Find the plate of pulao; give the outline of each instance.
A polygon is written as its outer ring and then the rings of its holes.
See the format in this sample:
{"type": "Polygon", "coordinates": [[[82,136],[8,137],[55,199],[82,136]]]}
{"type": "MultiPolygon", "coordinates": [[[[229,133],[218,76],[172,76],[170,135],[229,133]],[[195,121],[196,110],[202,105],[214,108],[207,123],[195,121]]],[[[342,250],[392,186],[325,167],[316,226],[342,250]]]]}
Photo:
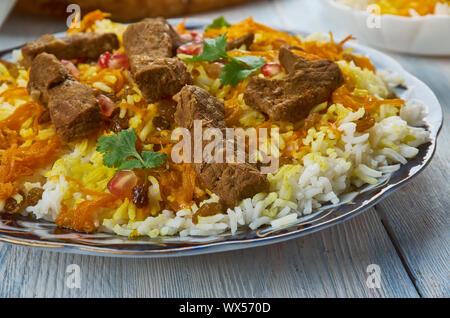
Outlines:
{"type": "Polygon", "coordinates": [[[420,173],[431,160],[442,121],[442,110],[436,97],[426,85],[403,69],[395,60],[375,50],[357,44],[351,36],[338,41],[330,34],[306,34],[293,30],[278,30],[256,22],[251,17],[232,25],[221,16],[208,24],[189,19],[172,24],[162,18],[145,19],[133,24],[120,24],[109,19],[106,13],[95,11],[85,15],[80,25],[72,27],[65,34],[47,35],[3,54],[0,64],[0,241],[66,252],[127,257],[160,257],[203,254],[264,245],[303,236],[339,223],[361,213],[420,173]],[[233,142],[243,135],[243,147],[235,147],[233,142]],[[208,139],[202,131],[212,132],[208,139]],[[229,138],[229,130],[237,133],[229,138]]]}

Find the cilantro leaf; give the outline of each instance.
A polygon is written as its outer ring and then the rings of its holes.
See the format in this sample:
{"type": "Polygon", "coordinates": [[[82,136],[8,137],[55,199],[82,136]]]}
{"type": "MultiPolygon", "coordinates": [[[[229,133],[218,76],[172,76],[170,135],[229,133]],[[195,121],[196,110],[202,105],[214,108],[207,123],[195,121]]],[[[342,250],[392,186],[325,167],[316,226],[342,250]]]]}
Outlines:
{"type": "Polygon", "coordinates": [[[227,43],[226,38],[226,34],[223,34],[214,39],[204,39],[203,50],[200,55],[195,55],[190,58],[184,59],[185,62],[194,62],[209,61],[213,61],[217,60],[221,58],[227,58],[228,56],[226,52],[226,45],[227,43]]]}
{"type": "Polygon", "coordinates": [[[143,150],[142,155],[143,158],[147,168],[154,168],[159,166],[162,165],[167,158],[167,155],[162,153],[155,152],[149,151],[144,151],[143,150]]]}
{"type": "Polygon", "coordinates": [[[143,168],[142,162],[137,159],[132,159],[134,158],[130,159],[129,159],[121,163],[119,167],[118,166],[118,171],[122,170],[126,170],[141,169],[143,168]]]}
{"type": "Polygon", "coordinates": [[[261,68],[265,63],[265,61],[266,61],[264,57],[248,56],[243,56],[241,57],[235,57],[232,59],[238,60],[241,62],[242,62],[247,65],[250,69],[257,70],[261,68]]]}
{"type": "Polygon", "coordinates": [[[117,168],[118,170],[146,169],[154,168],[162,165],[167,157],[167,155],[165,154],[155,152],[147,151],[142,152],[142,157],[138,152],[135,145],[137,137],[134,129],[130,129],[126,130],[123,130],[116,134],[108,136],[101,136],[97,142],[97,151],[103,154],[103,163],[105,166],[117,168]]]}
{"type": "Polygon", "coordinates": [[[226,50],[227,39],[225,34],[223,34],[214,39],[204,39],[203,52],[199,55],[195,55],[190,58],[184,59],[185,62],[215,61],[219,59],[225,59],[231,61],[223,66],[221,70],[222,71],[219,77],[223,85],[227,85],[236,86],[241,81],[249,76],[254,72],[260,69],[265,64],[265,57],[248,56],[236,57],[229,56],[226,50]]]}
{"type": "Polygon", "coordinates": [[[218,29],[224,27],[229,27],[230,25],[225,19],[223,16],[221,16],[217,18],[213,20],[213,21],[210,25],[206,26],[205,30],[212,29],[218,29]]]}
{"type": "Polygon", "coordinates": [[[222,68],[222,72],[219,77],[223,85],[227,85],[236,86],[239,82],[243,80],[249,76],[254,72],[258,70],[263,66],[265,62],[265,58],[250,56],[246,56],[242,57],[235,57],[227,64],[222,68]]]}
{"type": "Polygon", "coordinates": [[[104,154],[103,161],[106,166],[111,167],[119,167],[128,157],[133,156],[140,156],[137,152],[135,147],[135,143],[137,139],[134,129],[131,129],[120,131],[117,135],[103,136],[100,137],[97,144],[97,151],[104,154]]]}

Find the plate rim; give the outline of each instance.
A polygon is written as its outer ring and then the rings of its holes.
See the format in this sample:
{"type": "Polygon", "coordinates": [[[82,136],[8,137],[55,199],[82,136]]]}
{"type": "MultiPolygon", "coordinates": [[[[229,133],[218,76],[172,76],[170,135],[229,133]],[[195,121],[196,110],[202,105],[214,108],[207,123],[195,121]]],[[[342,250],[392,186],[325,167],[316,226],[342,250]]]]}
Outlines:
{"type": "MultiPolygon", "coordinates": [[[[278,243],[310,234],[330,227],[350,219],[366,211],[391,194],[404,186],[423,171],[430,163],[436,151],[437,143],[437,138],[443,126],[443,115],[442,106],[431,88],[415,76],[404,69],[400,63],[390,56],[380,51],[353,41],[349,46],[362,53],[376,55],[387,63],[395,66],[396,70],[400,70],[413,81],[423,86],[434,100],[439,108],[439,113],[436,114],[438,120],[437,125],[430,136],[430,144],[423,162],[415,172],[402,179],[398,182],[381,189],[379,193],[367,203],[353,210],[321,223],[305,228],[299,228],[288,232],[254,238],[218,241],[165,249],[137,249],[133,250],[125,248],[121,249],[91,245],[78,242],[57,242],[39,239],[17,238],[0,231],[0,242],[3,242],[53,251],[111,257],[154,258],[188,256],[214,253],[261,246],[278,243]]],[[[194,29],[205,26],[209,20],[201,19],[187,19],[187,27],[194,29]]],[[[298,34],[306,35],[310,33],[291,28],[287,30],[282,28],[275,28],[282,31],[298,34]]],[[[171,24],[181,20],[179,19],[170,19],[171,24]]],[[[9,49],[1,54],[10,53],[15,49],[9,49]]],[[[60,32],[53,35],[60,36],[66,32],[60,32]]],[[[155,245],[148,243],[142,244],[150,247],[155,245]]],[[[343,202],[342,206],[349,204],[343,202]]],[[[252,233],[257,231],[246,231],[252,233]]]]}

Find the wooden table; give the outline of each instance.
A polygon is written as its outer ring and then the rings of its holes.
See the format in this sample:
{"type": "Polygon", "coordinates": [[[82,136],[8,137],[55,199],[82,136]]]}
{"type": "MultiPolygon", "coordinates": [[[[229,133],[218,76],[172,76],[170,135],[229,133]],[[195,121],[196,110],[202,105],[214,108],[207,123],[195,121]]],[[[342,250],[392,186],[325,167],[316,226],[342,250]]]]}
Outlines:
{"type": "MultiPolygon", "coordinates": [[[[0,297],[65,297],[69,296],[90,297],[450,297],[449,242],[449,216],[450,204],[449,182],[450,132],[445,125],[439,137],[437,152],[430,166],[412,182],[363,214],[335,227],[298,239],[270,246],[203,256],[165,259],[123,259],[63,254],[0,243],[0,297]],[[69,289],[66,285],[66,266],[77,263],[81,269],[81,289],[69,289]],[[368,264],[378,264],[381,270],[381,289],[369,289],[366,284],[368,275],[366,271],[368,264]]],[[[251,15],[258,21],[286,28],[294,28],[306,31],[328,31],[330,27],[321,17],[321,8],[317,0],[289,0],[271,1],[267,0],[211,13],[195,16],[208,19],[222,14],[234,22],[251,15]]],[[[450,78],[450,60],[442,58],[426,58],[391,54],[410,72],[418,77],[433,89],[444,109],[445,121],[449,122],[450,78]]],[[[0,31],[0,50],[37,37],[44,32],[64,31],[65,20],[44,20],[23,16],[14,12],[0,31]]]]}

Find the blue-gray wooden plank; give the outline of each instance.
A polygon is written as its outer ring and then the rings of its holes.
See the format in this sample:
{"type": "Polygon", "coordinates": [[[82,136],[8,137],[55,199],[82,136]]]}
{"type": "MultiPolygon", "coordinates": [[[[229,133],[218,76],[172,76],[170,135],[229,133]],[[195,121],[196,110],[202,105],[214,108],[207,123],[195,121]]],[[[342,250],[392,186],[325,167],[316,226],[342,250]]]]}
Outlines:
{"type": "Polygon", "coordinates": [[[444,116],[444,125],[437,142],[438,147],[434,158],[429,167],[411,183],[378,204],[376,208],[408,268],[421,295],[427,297],[450,297],[450,234],[449,230],[450,200],[450,177],[449,173],[450,143],[450,130],[448,124],[450,117],[450,59],[436,58],[422,58],[407,56],[396,56],[397,60],[410,72],[418,77],[433,89],[443,108],[444,116]]]}
{"type": "Polygon", "coordinates": [[[0,297],[206,297],[415,297],[419,296],[401,262],[375,211],[371,210],[345,223],[312,235],[280,244],[238,251],[190,257],[162,259],[124,259],[64,254],[5,244],[0,244],[0,297]],[[81,266],[81,289],[69,289],[65,283],[67,278],[66,267],[72,263],[81,266]],[[370,264],[380,265],[381,289],[371,289],[365,284],[369,274],[365,271],[370,264]]]}

